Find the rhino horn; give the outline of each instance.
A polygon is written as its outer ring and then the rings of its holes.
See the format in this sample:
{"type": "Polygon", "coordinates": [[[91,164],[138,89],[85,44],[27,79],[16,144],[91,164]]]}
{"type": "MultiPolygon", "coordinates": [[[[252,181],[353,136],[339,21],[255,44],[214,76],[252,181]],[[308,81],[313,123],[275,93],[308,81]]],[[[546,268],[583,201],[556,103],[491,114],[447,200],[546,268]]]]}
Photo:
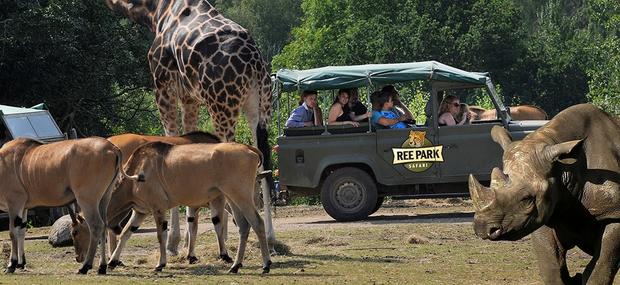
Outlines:
{"type": "Polygon", "coordinates": [[[506,150],[511,143],[512,143],[512,139],[510,135],[506,129],[504,127],[496,125],[492,128],[491,132],[491,136],[493,140],[501,146],[503,150],[506,150]]]}
{"type": "Polygon", "coordinates": [[[577,150],[583,146],[583,140],[574,140],[570,141],[561,143],[550,146],[545,147],[543,150],[543,155],[548,161],[552,162],[559,158],[560,155],[565,154],[570,154],[577,150]]]}
{"type": "Polygon", "coordinates": [[[478,211],[491,204],[495,197],[495,193],[491,188],[481,185],[475,177],[470,173],[469,180],[469,189],[470,195],[472,199],[475,210],[478,211]]]}

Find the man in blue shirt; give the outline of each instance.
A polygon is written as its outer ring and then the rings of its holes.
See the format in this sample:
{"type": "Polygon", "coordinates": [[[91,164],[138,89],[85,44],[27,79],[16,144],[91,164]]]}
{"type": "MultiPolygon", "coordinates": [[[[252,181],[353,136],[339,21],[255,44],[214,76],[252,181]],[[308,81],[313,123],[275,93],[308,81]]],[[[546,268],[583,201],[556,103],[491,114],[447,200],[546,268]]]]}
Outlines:
{"type": "Polygon", "coordinates": [[[303,91],[301,96],[301,100],[302,104],[300,106],[293,110],[286,123],[285,126],[289,128],[301,127],[316,126],[321,126],[323,120],[321,111],[317,104],[317,91],[303,91]]]}

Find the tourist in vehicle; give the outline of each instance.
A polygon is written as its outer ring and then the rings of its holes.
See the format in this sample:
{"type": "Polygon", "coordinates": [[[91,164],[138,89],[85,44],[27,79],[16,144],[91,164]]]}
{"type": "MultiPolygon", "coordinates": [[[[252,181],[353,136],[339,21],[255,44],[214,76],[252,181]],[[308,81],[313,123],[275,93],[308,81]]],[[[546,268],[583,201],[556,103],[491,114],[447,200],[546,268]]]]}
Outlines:
{"type": "Polygon", "coordinates": [[[320,126],[322,125],[322,114],[317,102],[317,92],[312,90],[306,90],[308,91],[303,91],[301,95],[300,106],[293,110],[286,123],[285,126],[291,128],[299,127],[320,126]]]}
{"type": "Polygon", "coordinates": [[[349,111],[350,116],[353,121],[362,122],[367,122],[369,117],[371,117],[372,113],[368,111],[367,107],[359,100],[359,94],[357,88],[350,88],[348,94],[349,92],[349,102],[348,104],[350,112],[349,111]]]}
{"type": "Polygon", "coordinates": [[[404,105],[400,99],[400,94],[393,85],[387,85],[382,88],[382,91],[386,92],[392,96],[393,105],[392,111],[399,116],[403,116],[406,118],[405,122],[411,124],[416,124],[412,114],[405,104],[404,105]]]}
{"type": "Polygon", "coordinates": [[[401,122],[407,118],[401,115],[400,117],[393,111],[393,107],[394,107],[391,94],[387,92],[383,91],[375,91],[371,96],[373,106],[373,110],[372,114],[371,121],[374,126],[378,128],[387,128],[396,129],[407,128],[406,124],[401,122]]]}
{"type": "Polygon", "coordinates": [[[328,119],[328,125],[351,125],[355,127],[359,126],[359,123],[352,120],[350,116],[350,111],[348,103],[349,101],[349,95],[348,90],[344,89],[339,89],[338,94],[329,110],[328,119]]]}
{"type": "Polygon", "coordinates": [[[475,119],[477,115],[476,113],[470,110],[469,105],[464,103],[460,103],[459,110],[458,114],[455,117],[456,121],[460,122],[463,118],[463,117],[468,115],[469,113],[469,118],[466,118],[466,122],[463,124],[471,124],[471,121],[475,119]]]}
{"type": "Polygon", "coordinates": [[[439,118],[438,120],[439,126],[446,126],[463,125],[471,118],[471,114],[469,113],[462,117],[462,119],[457,121],[456,116],[458,115],[460,108],[460,102],[459,98],[453,95],[447,95],[443,100],[440,105],[439,118]]]}

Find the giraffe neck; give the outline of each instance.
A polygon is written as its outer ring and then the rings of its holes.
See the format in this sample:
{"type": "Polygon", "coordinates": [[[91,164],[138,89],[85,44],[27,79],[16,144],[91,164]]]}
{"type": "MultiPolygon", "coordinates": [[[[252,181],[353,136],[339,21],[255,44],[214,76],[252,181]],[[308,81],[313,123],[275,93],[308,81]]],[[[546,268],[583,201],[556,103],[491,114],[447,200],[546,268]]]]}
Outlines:
{"type": "Polygon", "coordinates": [[[209,19],[219,15],[216,9],[206,0],[190,0],[186,1],[182,0],[105,0],[107,5],[114,11],[123,15],[133,21],[148,28],[152,32],[156,31],[158,23],[164,18],[171,17],[177,17],[183,13],[189,8],[199,8],[209,19]]]}

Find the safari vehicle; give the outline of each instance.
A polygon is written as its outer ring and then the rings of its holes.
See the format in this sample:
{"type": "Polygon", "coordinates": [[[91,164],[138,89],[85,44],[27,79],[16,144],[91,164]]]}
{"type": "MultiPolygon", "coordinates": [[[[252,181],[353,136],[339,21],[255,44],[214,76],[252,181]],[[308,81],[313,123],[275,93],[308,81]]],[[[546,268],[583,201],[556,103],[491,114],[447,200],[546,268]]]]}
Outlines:
{"type": "MultiPolygon", "coordinates": [[[[36,139],[45,142],[52,142],[66,139],[66,137],[60,130],[55,121],[46,109],[44,104],[40,104],[31,108],[23,108],[4,105],[0,105],[0,146],[8,141],[18,137],[27,137],[36,139]]],[[[36,208],[29,211],[29,216],[35,225],[48,225],[63,215],[61,208],[36,208]]],[[[0,211],[0,220],[3,228],[9,214],[0,211]]]]}
{"type": "MultiPolygon", "coordinates": [[[[339,221],[348,221],[364,219],[379,209],[385,198],[390,196],[397,199],[464,197],[469,195],[467,185],[469,173],[473,174],[481,181],[489,181],[492,168],[501,165],[501,147],[491,140],[490,131],[493,126],[500,125],[507,129],[516,141],[543,125],[547,121],[513,121],[497,94],[488,73],[468,72],[434,61],[395,64],[375,64],[351,66],[332,66],[306,70],[279,70],[275,75],[275,92],[278,101],[277,112],[283,112],[281,99],[284,92],[291,92],[288,97],[297,97],[297,93],[306,90],[333,90],[345,88],[365,88],[367,95],[382,86],[415,83],[427,89],[426,123],[419,125],[411,125],[406,129],[376,129],[366,122],[357,127],[339,125],[318,127],[290,128],[279,128],[278,150],[280,185],[285,186],[293,195],[320,195],[323,207],[332,218],[339,221]],[[498,116],[495,120],[475,121],[468,125],[438,126],[438,110],[443,94],[457,94],[463,103],[474,92],[488,97],[497,111],[498,116]]],[[[324,97],[330,92],[320,91],[318,97],[324,97]]],[[[401,92],[401,97],[409,96],[401,92]]]]}

